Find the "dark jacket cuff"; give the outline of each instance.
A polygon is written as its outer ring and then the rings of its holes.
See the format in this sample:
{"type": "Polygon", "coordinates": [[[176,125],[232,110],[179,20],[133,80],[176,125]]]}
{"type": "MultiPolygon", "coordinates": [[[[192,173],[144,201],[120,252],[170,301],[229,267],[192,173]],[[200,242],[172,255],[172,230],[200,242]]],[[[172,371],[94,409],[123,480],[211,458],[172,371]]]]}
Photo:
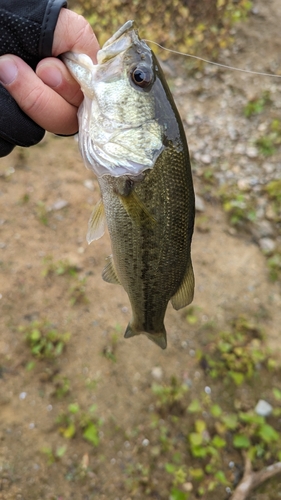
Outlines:
{"type": "Polygon", "coordinates": [[[41,34],[39,42],[39,55],[40,59],[43,58],[52,56],[52,49],[54,34],[55,29],[60,11],[62,7],[67,7],[67,0],[49,0],[46,8],[42,26],[41,34]]]}

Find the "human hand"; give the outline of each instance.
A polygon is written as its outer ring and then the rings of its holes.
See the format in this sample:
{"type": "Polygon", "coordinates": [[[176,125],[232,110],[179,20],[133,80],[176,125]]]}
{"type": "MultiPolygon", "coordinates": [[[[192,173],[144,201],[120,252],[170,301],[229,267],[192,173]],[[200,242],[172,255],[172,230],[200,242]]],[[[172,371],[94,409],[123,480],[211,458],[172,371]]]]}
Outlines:
{"type": "MultiPolygon", "coordinates": [[[[54,35],[52,53],[54,57],[42,59],[37,66],[36,72],[20,58],[14,55],[5,55],[0,58],[0,81],[22,110],[28,116],[42,128],[56,134],[67,135],[73,134],[78,131],[77,109],[82,101],[83,96],[79,86],[70,74],[61,60],[56,57],[65,51],[74,51],[88,54],[96,63],[96,56],[99,46],[95,36],[90,26],[84,18],[69,10],[62,8],[59,15],[54,35]]],[[[20,128],[19,124],[15,121],[14,126],[20,128]]]]}

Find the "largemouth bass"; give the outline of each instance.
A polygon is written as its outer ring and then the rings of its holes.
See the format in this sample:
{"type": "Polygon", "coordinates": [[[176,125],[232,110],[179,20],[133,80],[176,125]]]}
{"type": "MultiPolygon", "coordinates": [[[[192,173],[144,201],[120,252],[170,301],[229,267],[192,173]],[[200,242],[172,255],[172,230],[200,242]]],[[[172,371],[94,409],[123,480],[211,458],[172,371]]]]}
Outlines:
{"type": "Polygon", "coordinates": [[[79,146],[86,166],[95,172],[100,186],[102,198],[95,208],[89,222],[88,243],[103,236],[106,220],[112,245],[112,253],[103,272],[103,279],[110,283],[121,284],[127,293],[132,307],[132,318],[125,332],[125,339],[143,333],[163,349],[167,346],[164,318],[169,300],[175,309],[180,309],[192,302],[194,290],[194,278],[191,259],[191,243],[195,213],[193,184],[187,142],[180,117],[160,66],[153,52],[139,36],[133,21],[127,21],[104,45],[97,55],[98,64],[94,65],[88,56],[70,52],[63,55],[63,60],[74,77],[79,83],[84,94],[84,100],[78,112],[79,124],[79,146]]]}

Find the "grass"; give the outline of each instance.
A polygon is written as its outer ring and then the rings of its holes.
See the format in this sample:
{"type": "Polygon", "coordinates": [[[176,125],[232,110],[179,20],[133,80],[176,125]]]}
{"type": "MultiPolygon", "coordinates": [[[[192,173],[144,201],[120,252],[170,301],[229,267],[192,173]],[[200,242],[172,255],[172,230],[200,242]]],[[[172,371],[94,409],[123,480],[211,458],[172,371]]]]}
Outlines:
{"type": "Polygon", "coordinates": [[[33,321],[27,326],[20,326],[19,331],[23,333],[27,344],[33,357],[40,359],[54,359],[58,357],[63,353],[70,338],[70,333],[60,333],[47,319],[42,321],[33,321]]]}

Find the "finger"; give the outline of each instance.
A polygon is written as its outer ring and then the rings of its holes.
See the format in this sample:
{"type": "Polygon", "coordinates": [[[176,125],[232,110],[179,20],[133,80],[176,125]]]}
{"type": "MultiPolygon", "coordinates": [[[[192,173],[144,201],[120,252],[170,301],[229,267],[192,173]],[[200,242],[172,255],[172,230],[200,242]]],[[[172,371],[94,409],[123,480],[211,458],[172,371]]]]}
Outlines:
{"type": "Polygon", "coordinates": [[[85,19],[85,18],[67,9],[63,8],[60,12],[56,28],[54,33],[53,48],[53,55],[56,56],[68,51],[73,51],[86,54],[96,63],[96,54],[99,49],[99,45],[95,35],[89,23],[85,19]]]}
{"type": "Polygon", "coordinates": [[[44,129],[57,134],[70,135],[78,131],[77,114],[77,107],[68,102],[61,96],[42,81],[25,62],[18,57],[13,55],[0,56],[0,81],[17,103],[22,110],[33,120],[44,129]]]}
{"type": "Polygon", "coordinates": [[[62,61],[56,58],[46,58],[41,61],[37,66],[36,71],[37,76],[47,85],[54,90],[68,102],[73,105],[77,107],[80,105],[83,99],[83,95],[79,85],[76,81],[71,75],[62,61]]]}

